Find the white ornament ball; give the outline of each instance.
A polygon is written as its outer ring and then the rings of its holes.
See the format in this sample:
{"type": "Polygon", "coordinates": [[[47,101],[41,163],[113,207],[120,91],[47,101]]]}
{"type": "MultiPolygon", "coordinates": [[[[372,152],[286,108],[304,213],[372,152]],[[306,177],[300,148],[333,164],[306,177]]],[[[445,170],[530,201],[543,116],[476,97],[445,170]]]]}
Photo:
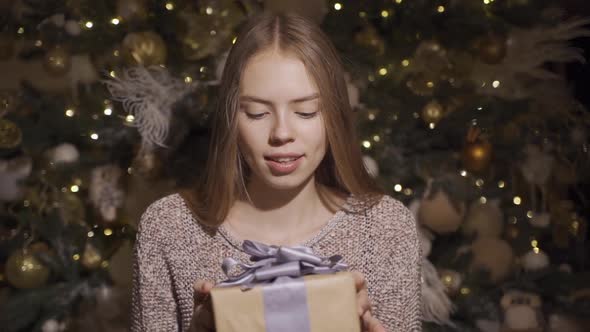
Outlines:
{"type": "Polygon", "coordinates": [[[532,226],[540,228],[545,228],[549,226],[551,217],[549,213],[534,213],[533,217],[529,219],[529,222],[532,226]]]}
{"type": "Polygon", "coordinates": [[[522,264],[525,270],[529,271],[533,271],[543,269],[547,267],[550,263],[549,258],[542,250],[538,249],[539,250],[532,250],[525,254],[522,258],[522,264]]]}
{"type": "Polygon", "coordinates": [[[67,143],[62,143],[49,151],[49,157],[50,161],[56,164],[65,164],[77,162],[79,158],[79,153],[77,148],[73,144],[67,143]]]}
{"type": "Polygon", "coordinates": [[[42,329],[42,332],[59,332],[61,331],[59,322],[58,322],[54,319],[49,319],[44,322],[41,329],[42,329]]]}
{"type": "Polygon", "coordinates": [[[542,185],[546,183],[553,167],[554,161],[554,157],[546,152],[541,150],[541,148],[535,145],[530,144],[525,147],[525,153],[527,157],[523,164],[520,167],[523,175],[527,181],[532,184],[542,185]]]}
{"type": "Polygon", "coordinates": [[[474,234],[479,237],[500,237],[503,227],[503,213],[499,206],[499,200],[495,199],[484,203],[477,201],[471,205],[467,214],[462,230],[465,235],[472,235],[474,234]]]}
{"type": "Polygon", "coordinates": [[[379,168],[377,162],[371,157],[367,155],[363,155],[363,162],[366,169],[369,174],[372,178],[376,178],[379,174],[379,168]]]}
{"type": "Polygon", "coordinates": [[[79,22],[78,22],[74,20],[69,20],[65,22],[64,29],[69,35],[74,36],[79,36],[81,33],[81,28],[79,22]]]}
{"type": "Polygon", "coordinates": [[[537,311],[532,307],[524,304],[518,305],[513,305],[508,308],[505,312],[504,323],[507,327],[513,330],[523,330],[535,328],[539,326],[537,315],[537,311]]]}
{"type": "Polygon", "coordinates": [[[496,238],[483,237],[474,241],[471,247],[473,255],[472,259],[471,268],[473,270],[483,270],[488,271],[491,281],[495,283],[499,282],[507,276],[511,270],[514,256],[512,248],[506,241],[496,238]]]}
{"type": "Polygon", "coordinates": [[[558,266],[559,271],[566,273],[572,273],[572,269],[571,265],[570,265],[566,263],[563,263],[558,266]]]}
{"type": "Polygon", "coordinates": [[[22,156],[7,160],[0,159],[0,201],[16,201],[22,198],[24,194],[24,190],[23,186],[20,182],[29,176],[32,170],[32,159],[28,156],[22,156]]]}
{"type": "Polygon", "coordinates": [[[429,194],[425,192],[425,197],[422,199],[418,215],[418,219],[420,223],[426,226],[430,229],[439,234],[447,234],[455,232],[460,226],[465,214],[465,205],[462,201],[457,210],[452,204],[447,194],[443,190],[439,190],[432,198],[429,198],[429,194]]]}
{"type": "Polygon", "coordinates": [[[423,227],[419,227],[419,234],[421,250],[421,253],[423,257],[428,257],[431,251],[432,244],[432,240],[435,236],[430,231],[423,227]]]}

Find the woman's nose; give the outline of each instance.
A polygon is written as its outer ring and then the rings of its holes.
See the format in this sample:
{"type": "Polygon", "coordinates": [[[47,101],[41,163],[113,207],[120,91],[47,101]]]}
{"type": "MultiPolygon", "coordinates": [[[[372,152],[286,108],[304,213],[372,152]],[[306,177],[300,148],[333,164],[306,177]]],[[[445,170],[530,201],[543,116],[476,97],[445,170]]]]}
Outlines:
{"type": "Polygon", "coordinates": [[[294,137],[293,131],[289,122],[289,121],[285,115],[277,115],[274,120],[272,126],[270,134],[270,144],[283,144],[287,142],[292,141],[294,137]]]}

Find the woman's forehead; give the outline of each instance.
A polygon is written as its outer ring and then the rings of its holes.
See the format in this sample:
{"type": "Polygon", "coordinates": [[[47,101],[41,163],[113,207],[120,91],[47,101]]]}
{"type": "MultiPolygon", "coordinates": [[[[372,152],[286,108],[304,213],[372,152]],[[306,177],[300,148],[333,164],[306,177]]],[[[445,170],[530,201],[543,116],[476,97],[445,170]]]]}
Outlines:
{"type": "Polygon", "coordinates": [[[260,99],[287,102],[295,101],[313,96],[319,93],[318,89],[313,78],[301,60],[294,56],[277,52],[266,52],[256,55],[248,61],[241,76],[240,89],[240,95],[254,97],[260,99]]]}

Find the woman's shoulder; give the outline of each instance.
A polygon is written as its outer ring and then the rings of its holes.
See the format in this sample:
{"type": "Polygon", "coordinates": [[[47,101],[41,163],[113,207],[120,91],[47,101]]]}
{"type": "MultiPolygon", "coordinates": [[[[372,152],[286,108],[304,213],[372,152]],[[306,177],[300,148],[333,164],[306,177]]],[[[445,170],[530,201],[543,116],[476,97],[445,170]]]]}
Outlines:
{"type": "Polygon", "coordinates": [[[157,232],[161,237],[165,233],[169,233],[171,229],[186,226],[182,224],[191,223],[192,217],[183,200],[179,193],[172,193],[160,198],[153,202],[146,208],[141,217],[138,226],[138,232],[157,232]]]}
{"type": "Polygon", "coordinates": [[[364,214],[367,216],[366,221],[372,229],[385,236],[415,236],[417,232],[417,226],[414,215],[406,205],[399,200],[387,194],[383,194],[381,198],[377,202],[370,206],[364,214]]]}

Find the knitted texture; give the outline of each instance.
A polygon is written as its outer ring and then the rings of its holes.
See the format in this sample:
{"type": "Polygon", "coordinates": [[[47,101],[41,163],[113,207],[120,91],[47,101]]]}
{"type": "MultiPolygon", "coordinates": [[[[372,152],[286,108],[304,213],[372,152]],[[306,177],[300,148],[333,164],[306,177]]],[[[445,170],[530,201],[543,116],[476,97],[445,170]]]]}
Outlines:
{"type": "MultiPolygon", "coordinates": [[[[222,226],[212,229],[196,221],[184,200],[179,194],[172,194],[152,203],[142,215],[134,248],[134,254],[131,331],[188,331],[192,316],[194,302],[193,283],[199,279],[219,282],[225,279],[221,267],[222,259],[230,257],[249,262],[249,255],[241,251],[240,243],[222,226]]],[[[309,247],[320,256],[342,255],[351,270],[358,270],[365,275],[373,313],[389,331],[421,331],[421,264],[420,247],[417,227],[412,213],[399,201],[385,194],[377,204],[363,209],[363,202],[351,194],[342,206],[314,237],[301,244],[309,247]]]]}

